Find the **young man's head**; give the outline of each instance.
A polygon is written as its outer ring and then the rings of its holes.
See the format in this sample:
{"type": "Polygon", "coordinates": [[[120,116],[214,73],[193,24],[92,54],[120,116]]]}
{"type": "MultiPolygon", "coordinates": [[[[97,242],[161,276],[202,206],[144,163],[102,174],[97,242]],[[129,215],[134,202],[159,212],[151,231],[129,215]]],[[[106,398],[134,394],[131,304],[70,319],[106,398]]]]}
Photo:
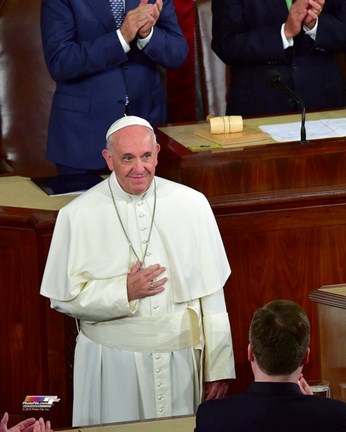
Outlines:
{"type": "Polygon", "coordinates": [[[285,300],[276,300],[270,302],[255,312],[250,326],[249,336],[250,346],[258,366],[263,373],[273,376],[284,375],[289,375],[294,372],[307,361],[309,351],[310,335],[310,323],[303,309],[297,304],[291,301],[285,300]]]}

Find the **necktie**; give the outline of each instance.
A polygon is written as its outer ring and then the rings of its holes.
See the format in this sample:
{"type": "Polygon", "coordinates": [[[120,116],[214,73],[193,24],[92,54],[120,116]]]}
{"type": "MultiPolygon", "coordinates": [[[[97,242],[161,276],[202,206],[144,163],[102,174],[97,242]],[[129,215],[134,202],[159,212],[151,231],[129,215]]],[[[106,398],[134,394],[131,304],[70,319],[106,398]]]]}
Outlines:
{"type": "Polygon", "coordinates": [[[109,0],[109,2],[115,21],[117,29],[118,28],[120,27],[123,21],[124,17],[124,0],[109,0]]]}
{"type": "Polygon", "coordinates": [[[290,9],[292,5],[292,0],[286,0],[286,2],[288,10],[290,10],[290,9]]]}

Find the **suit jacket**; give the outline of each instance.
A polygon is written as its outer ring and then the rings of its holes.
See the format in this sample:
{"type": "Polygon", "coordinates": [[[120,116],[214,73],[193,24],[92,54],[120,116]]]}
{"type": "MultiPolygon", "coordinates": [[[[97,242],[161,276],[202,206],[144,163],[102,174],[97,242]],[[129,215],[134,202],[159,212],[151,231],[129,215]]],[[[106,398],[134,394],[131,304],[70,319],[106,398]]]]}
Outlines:
{"type": "MultiPolygon", "coordinates": [[[[126,55],[116,34],[115,23],[108,0],[43,0],[41,11],[41,29],[44,54],[50,75],[56,83],[56,90],[53,98],[48,133],[47,158],[60,164],[77,168],[90,169],[98,169],[106,166],[100,151],[105,147],[105,134],[111,123],[124,115],[126,94],[129,99],[129,114],[145,118],[154,125],[164,123],[166,119],[166,94],[162,76],[162,68],[177,68],[182,64],[188,52],[188,45],[178,24],[172,0],[163,0],[163,8],[155,27],[150,41],[142,51],[138,48],[135,39],[131,44],[130,50],[126,55]]],[[[126,12],[138,6],[140,0],[126,0],[125,5],[126,12]]]]}
{"type": "Polygon", "coordinates": [[[196,432],[266,432],[270,431],[281,432],[337,432],[346,431],[346,404],[341,401],[314,396],[303,395],[296,383],[282,383],[254,382],[245,393],[235,395],[222,399],[207,401],[199,406],[196,417],[196,432]]]}
{"type": "Polygon", "coordinates": [[[213,0],[212,5],[213,22],[212,27],[212,48],[224,63],[231,66],[230,90],[228,95],[227,114],[246,115],[255,115],[288,112],[298,109],[285,93],[271,84],[271,73],[275,71],[281,75],[284,83],[303,99],[307,110],[313,110],[346,105],[345,85],[340,72],[336,53],[346,51],[346,0],[327,0],[318,21],[317,33],[315,41],[303,31],[295,37],[293,47],[284,50],[281,35],[281,26],[286,21],[288,12],[285,0],[213,0]]]}

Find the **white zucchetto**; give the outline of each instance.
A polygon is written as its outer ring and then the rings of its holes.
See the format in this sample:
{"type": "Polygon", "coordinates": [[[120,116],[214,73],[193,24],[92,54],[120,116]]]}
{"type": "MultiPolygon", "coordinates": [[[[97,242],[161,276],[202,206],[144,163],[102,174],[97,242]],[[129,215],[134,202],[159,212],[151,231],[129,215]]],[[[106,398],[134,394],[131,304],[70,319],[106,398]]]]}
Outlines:
{"type": "Polygon", "coordinates": [[[153,130],[153,128],[148,121],[142,118],[135,116],[124,116],[113,123],[109,128],[106,134],[106,140],[115,132],[123,128],[130,126],[134,126],[136,125],[148,127],[149,129],[153,130]]]}

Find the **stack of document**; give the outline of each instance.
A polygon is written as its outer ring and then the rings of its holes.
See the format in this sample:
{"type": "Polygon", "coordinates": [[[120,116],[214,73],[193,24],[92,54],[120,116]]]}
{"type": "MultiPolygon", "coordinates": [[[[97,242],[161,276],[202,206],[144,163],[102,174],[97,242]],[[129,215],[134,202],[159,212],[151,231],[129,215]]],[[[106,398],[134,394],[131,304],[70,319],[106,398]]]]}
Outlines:
{"type": "MultiPolygon", "coordinates": [[[[306,136],[309,140],[341,137],[346,136],[346,118],[339,118],[337,119],[325,119],[310,121],[306,121],[305,125],[306,131],[306,136]]],[[[260,126],[261,130],[269,135],[273,139],[278,142],[300,141],[301,122],[290,123],[260,126]]]]}

